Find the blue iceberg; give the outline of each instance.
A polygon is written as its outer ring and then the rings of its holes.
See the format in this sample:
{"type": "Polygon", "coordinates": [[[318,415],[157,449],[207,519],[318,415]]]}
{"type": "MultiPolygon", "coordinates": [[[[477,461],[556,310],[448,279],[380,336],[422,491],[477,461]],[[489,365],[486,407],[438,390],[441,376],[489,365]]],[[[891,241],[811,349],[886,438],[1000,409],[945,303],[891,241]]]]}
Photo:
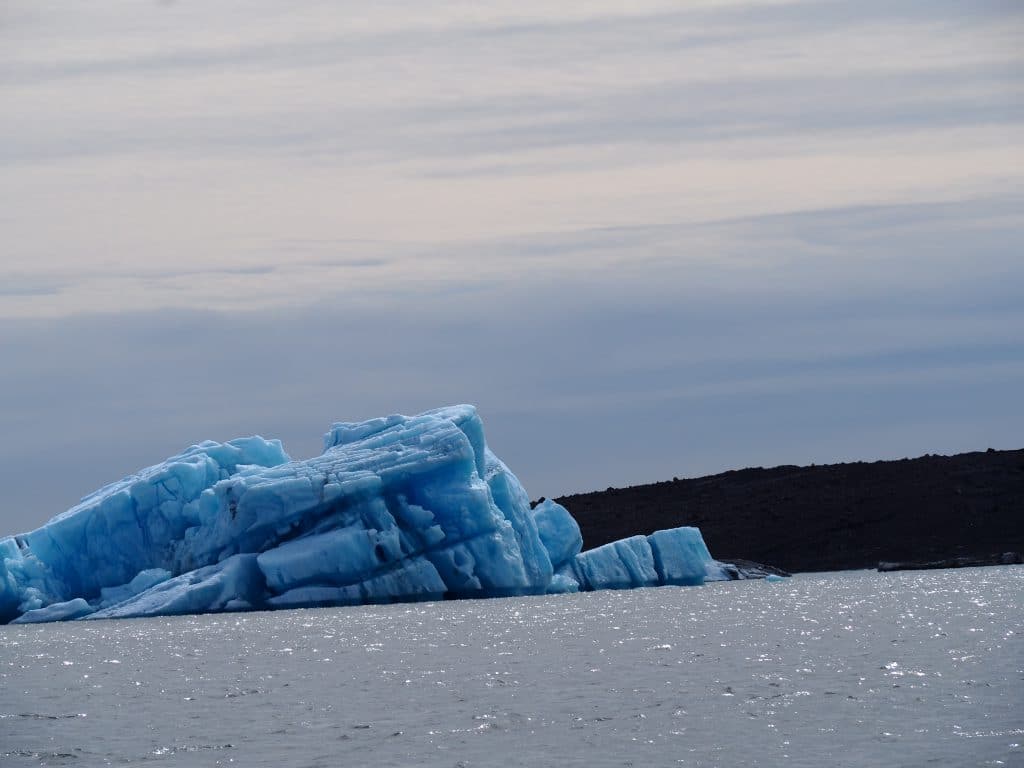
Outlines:
{"type": "Polygon", "coordinates": [[[695,528],[682,528],[624,539],[583,553],[579,526],[564,507],[547,500],[533,508],[520,481],[488,448],[476,408],[460,404],[410,417],[395,415],[359,423],[336,423],[327,434],[321,456],[292,462],[278,441],[254,437],[221,443],[207,441],[100,490],[35,531],[0,540],[0,621],[17,623],[479,597],[525,595],[661,585],[695,585],[724,576],[695,528]]]}

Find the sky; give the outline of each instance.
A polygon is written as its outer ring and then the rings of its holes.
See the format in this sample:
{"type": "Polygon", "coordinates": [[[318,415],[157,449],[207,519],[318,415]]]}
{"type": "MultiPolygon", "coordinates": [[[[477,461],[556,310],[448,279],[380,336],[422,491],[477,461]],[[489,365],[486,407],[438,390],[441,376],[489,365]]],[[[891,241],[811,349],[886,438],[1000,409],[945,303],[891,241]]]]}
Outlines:
{"type": "Polygon", "coordinates": [[[537,498],[756,466],[836,462],[1024,446],[1024,6],[1014,2],[658,2],[472,2],[66,1],[9,0],[0,11],[0,534],[35,528],[94,489],[201,441],[253,434],[281,438],[294,458],[314,455],[329,424],[470,401],[480,409],[491,445],[537,498]]]}

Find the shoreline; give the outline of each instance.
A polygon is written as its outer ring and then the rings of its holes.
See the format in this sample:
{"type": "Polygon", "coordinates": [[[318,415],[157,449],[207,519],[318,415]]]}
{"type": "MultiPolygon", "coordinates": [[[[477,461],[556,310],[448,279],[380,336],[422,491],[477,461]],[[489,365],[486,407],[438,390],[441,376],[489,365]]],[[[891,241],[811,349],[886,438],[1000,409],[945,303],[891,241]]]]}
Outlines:
{"type": "Polygon", "coordinates": [[[713,556],[720,561],[751,560],[794,573],[878,568],[881,563],[922,564],[968,560],[983,561],[1024,550],[1024,449],[1000,451],[990,450],[946,456],[928,455],[913,459],[821,465],[741,469],[708,476],[556,497],[579,522],[586,548],[659,529],[689,525],[699,527],[713,556]]]}

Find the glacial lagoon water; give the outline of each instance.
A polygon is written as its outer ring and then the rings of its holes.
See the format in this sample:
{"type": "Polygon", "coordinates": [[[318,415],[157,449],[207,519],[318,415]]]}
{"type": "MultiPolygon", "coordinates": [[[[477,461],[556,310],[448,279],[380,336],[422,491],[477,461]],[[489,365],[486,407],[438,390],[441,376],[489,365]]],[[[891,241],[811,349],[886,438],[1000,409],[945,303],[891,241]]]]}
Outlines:
{"type": "Polygon", "coordinates": [[[780,583],[738,582],[547,597],[0,627],[0,763],[4,766],[66,765],[271,766],[925,766],[1024,765],[1024,567],[877,574],[869,571],[802,575],[780,583]]]}

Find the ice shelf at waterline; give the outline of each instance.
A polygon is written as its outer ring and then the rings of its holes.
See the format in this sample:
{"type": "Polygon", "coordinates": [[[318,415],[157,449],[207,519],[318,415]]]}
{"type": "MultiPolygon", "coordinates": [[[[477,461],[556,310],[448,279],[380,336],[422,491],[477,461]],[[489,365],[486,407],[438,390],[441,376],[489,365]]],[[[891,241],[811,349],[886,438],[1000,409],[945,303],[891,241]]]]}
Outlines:
{"type": "Polygon", "coordinates": [[[396,415],[358,423],[336,423],[327,434],[322,455],[303,461],[291,461],[279,441],[253,437],[221,443],[207,441],[98,491],[35,531],[0,540],[0,621],[17,623],[425,600],[453,597],[492,597],[662,585],[699,585],[707,579],[729,578],[722,566],[711,558],[697,528],[680,528],[627,538],[583,553],[579,526],[564,507],[546,500],[533,509],[519,480],[486,446],[482,422],[473,406],[459,404],[410,417],[396,415]]]}

